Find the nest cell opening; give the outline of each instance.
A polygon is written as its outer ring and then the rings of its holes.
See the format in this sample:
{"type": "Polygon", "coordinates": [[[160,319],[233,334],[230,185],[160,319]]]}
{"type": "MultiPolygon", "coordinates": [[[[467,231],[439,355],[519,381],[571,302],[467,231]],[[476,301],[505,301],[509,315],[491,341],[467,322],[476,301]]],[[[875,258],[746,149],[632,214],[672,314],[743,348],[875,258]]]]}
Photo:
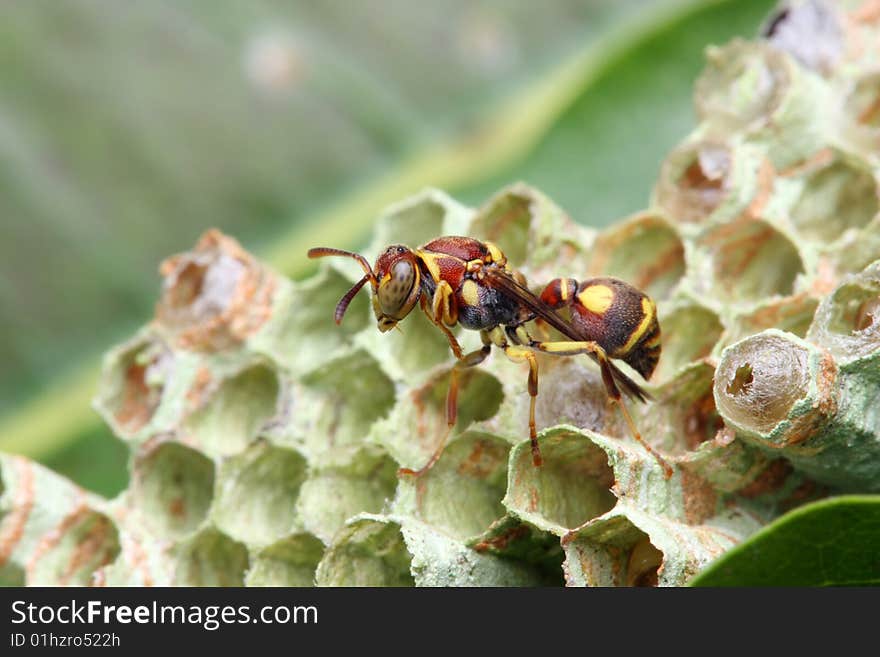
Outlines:
{"type": "Polygon", "coordinates": [[[292,450],[276,447],[261,442],[241,454],[224,461],[219,471],[216,502],[213,511],[213,517],[219,528],[235,539],[257,544],[266,544],[279,539],[290,531],[295,522],[295,503],[307,473],[307,464],[303,456],[292,450]]]}
{"type": "Polygon", "coordinates": [[[324,553],[324,544],[316,537],[309,534],[297,534],[272,544],[261,550],[253,559],[245,581],[246,586],[305,587],[314,585],[316,568],[324,553]]]}
{"type": "Polygon", "coordinates": [[[143,521],[151,532],[162,538],[175,539],[191,534],[203,524],[213,499],[215,470],[212,461],[197,451],[175,442],[165,442],[136,457],[133,467],[132,486],[130,490],[131,502],[140,512],[143,521]]]}
{"type": "Polygon", "coordinates": [[[663,218],[648,214],[638,215],[621,226],[607,231],[598,237],[593,250],[593,259],[590,266],[591,273],[595,275],[608,275],[618,277],[643,290],[657,300],[666,297],[677,284],[685,272],[685,253],[683,243],[676,229],[663,218]]]}
{"type": "Polygon", "coordinates": [[[793,293],[796,277],[805,271],[803,263],[795,246],[788,238],[765,221],[759,220],[747,220],[723,227],[709,234],[705,239],[705,243],[712,252],[714,292],[721,298],[734,302],[752,302],[775,296],[787,296],[793,293]]]}
{"type": "Polygon", "coordinates": [[[539,442],[544,464],[538,468],[534,465],[528,443],[522,443],[516,447],[508,479],[508,489],[504,504],[516,515],[544,529],[561,535],[611,510],[616,505],[616,498],[611,489],[614,483],[614,475],[606,453],[582,434],[570,432],[555,432],[541,438],[539,442]]]}
{"type": "Polygon", "coordinates": [[[180,586],[204,587],[209,586],[223,587],[244,585],[244,576],[249,564],[247,549],[243,544],[235,541],[221,532],[214,529],[206,529],[185,543],[176,547],[177,562],[174,575],[174,584],[180,586]]]}
{"type": "Polygon", "coordinates": [[[456,438],[445,450],[442,457],[435,466],[415,482],[417,511],[419,517],[429,524],[459,539],[464,539],[477,536],[506,513],[502,501],[506,491],[509,444],[501,439],[487,434],[468,432],[456,438]]]}
{"type": "Polygon", "coordinates": [[[808,353],[806,348],[781,336],[762,333],[738,343],[726,351],[716,371],[714,393],[720,412],[734,423],[760,434],[766,434],[787,417],[795,403],[806,396],[809,377],[808,366],[808,353]]]}
{"type": "Polygon", "coordinates": [[[25,570],[17,564],[8,561],[0,566],[0,587],[22,587],[26,585],[25,570]]]}
{"type": "Polygon", "coordinates": [[[376,243],[383,249],[390,244],[402,244],[415,248],[424,244],[439,236],[444,234],[444,219],[448,209],[438,200],[428,197],[418,198],[415,202],[396,207],[393,213],[384,217],[380,222],[377,231],[376,243]]]}
{"type": "Polygon", "coordinates": [[[158,313],[165,325],[174,329],[182,329],[209,321],[213,318],[222,314],[228,309],[234,298],[238,287],[247,272],[247,266],[236,258],[223,253],[200,253],[189,255],[187,260],[178,271],[170,273],[166,281],[159,304],[158,313]]]}
{"type": "Polygon", "coordinates": [[[737,39],[726,46],[710,48],[707,53],[708,65],[696,82],[695,89],[696,108],[700,119],[715,122],[723,121],[723,126],[732,131],[753,127],[757,128],[767,124],[779,106],[783,95],[791,84],[781,56],[770,48],[756,48],[751,44],[737,39]]]}
{"type": "Polygon", "coordinates": [[[441,441],[465,429],[474,422],[487,420],[495,416],[501,405],[504,395],[500,381],[490,373],[475,367],[459,371],[459,381],[457,421],[451,433],[447,429],[447,396],[451,379],[451,369],[431,379],[424,385],[414,389],[397,403],[407,405],[398,425],[409,428],[396,436],[392,436],[388,439],[396,442],[387,444],[392,453],[406,455],[401,460],[406,466],[420,468],[434,451],[441,441]]]}
{"type": "Polygon", "coordinates": [[[532,207],[534,200],[529,195],[510,191],[491,199],[487,207],[482,210],[472,224],[471,228],[472,234],[480,239],[487,240],[498,244],[512,265],[519,266],[527,260],[530,250],[530,230],[533,217],[532,207]]]}
{"type": "Polygon", "coordinates": [[[867,300],[860,304],[855,316],[854,325],[854,331],[858,332],[865,331],[872,327],[880,327],[880,296],[867,300]]]}
{"type": "Polygon", "coordinates": [[[190,308],[201,294],[208,266],[194,262],[188,262],[177,275],[176,284],[167,289],[164,302],[168,309],[174,312],[182,312],[190,308]]]}
{"type": "Polygon", "coordinates": [[[668,380],[679,370],[688,364],[708,356],[720,338],[724,328],[717,314],[711,310],[699,305],[678,306],[667,315],[660,317],[661,331],[661,354],[653,380],[661,382],[668,380]]]}
{"type": "Polygon", "coordinates": [[[80,513],[76,512],[63,521],[61,526],[55,530],[57,539],[51,542],[45,551],[37,551],[37,555],[29,569],[27,585],[72,586],[86,586],[91,584],[94,573],[99,569],[115,560],[120,551],[118,531],[114,523],[104,514],[94,511],[85,509],[80,513]]]}
{"type": "Polygon", "coordinates": [[[566,551],[566,570],[570,585],[578,585],[610,587],[615,586],[657,586],[663,561],[663,554],[652,545],[647,534],[639,528],[626,516],[614,515],[602,521],[582,529],[574,535],[563,540],[566,551]]]}
{"type": "Polygon", "coordinates": [[[383,510],[394,495],[397,483],[397,464],[384,454],[356,457],[360,462],[349,468],[326,468],[312,474],[304,483],[300,491],[297,503],[297,517],[307,530],[328,544],[347,519],[359,513],[377,513],[383,510]]]}
{"type": "Polygon", "coordinates": [[[728,148],[719,144],[702,143],[683,147],[673,152],[662,165],[657,191],[657,197],[660,204],[673,218],[685,222],[699,222],[711,215],[729,192],[729,176],[732,164],[732,155],[728,148]]]}
{"type": "Polygon", "coordinates": [[[316,583],[320,586],[375,586],[384,587],[415,586],[415,581],[411,573],[412,557],[407,549],[400,526],[395,523],[369,519],[358,519],[341,530],[319,564],[316,573],[316,583]]]}
{"type": "MultiPolygon", "coordinates": [[[[369,292],[362,291],[351,300],[342,322],[338,326],[334,322],[334,310],[336,305],[352,286],[352,281],[330,267],[323,267],[317,275],[306,281],[296,283],[290,298],[289,311],[277,315],[272,325],[273,337],[269,348],[275,360],[289,365],[293,371],[306,372],[325,363],[329,355],[349,342],[353,335],[369,324],[372,314],[369,310],[369,292]]],[[[352,268],[353,275],[359,277],[364,273],[355,263],[342,260],[341,264],[352,268]]]]}
{"type": "Polygon", "coordinates": [[[662,552],[651,543],[647,535],[644,536],[630,548],[626,563],[625,583],[630,587],[657,587],[659,580],[659,573],[663,564],[664,556],[662,552]]]}
{"type": "Polygon", "coordinates": [[[867,287],[854,282],[842,286],[835,291],[831,304],[831,312],[827,323],[829,331],[845,336],[851,336],[858,333],[865,333],[871,330],[880,334],[880,290],[876,287],[867,287]]]}
{"type": "Polygon", "coordinates": [[[853,89],[845,105],[846,110],[854,121],[858,125],[880,132],[880,73],[874,73],[859,80],[853,89]]]}
{"type": "Polygon", "coordinates": [[[145,340],[122,353],[114,362],[110,371],[103,376],[98,401],[99,406],[112,417],[116,428],[123,437],[131,437],[150,422],[161,401],[163,388],[162,381],[167,374],[168,368],[173,365],[173,356],[164,346],[157,342],[145,340]]]}
{"type": "Polygon", "coordinates": [[[791,219],[799,231],[807,238],[821,242],[834,242],[848,229],[859,229],[867,225],[880,211],[877,182],[870,170],[857,167],[843,159],[836,159],[831,164],[810,173],[805,180],[802,194],[791,210],[791,219]]]}
{"type": "MultiPolygon", "coordinates": [[[[609,412],[608,397],[598,369],[590,364],[586,356],[564,357],[539,355],[539,392],[536,402],[536,423],[538,431],[560,424],[570,424],[579,428],[606,432],[609,418],[614,414],[609,412]]],[[[529,401],[527,391],[523,390],[519,397],[518,425],[521,429],[518,437],[526,437],[528,429],[529,401]]],[[[526,372],[522,371],[517,375],[523,377],[525,385],[526,372]]]]}
{"type": "Polygon", "coordinates": [[[714,368],[710,365],[703,363],[685,370],[658,390],[655,401],[646,408],[642,416],[644,426],[649,427],[651,435],[665,434],[663,441],[651,440],[654,444],[673,454],[683,454],[697,449],[701,444],[714,438],[717,433],[724,425],[715,405],[712,388],[713,384],[714,368]]]}
{"type": "Polygon", "coordinates": [[[769,328],[775,328],[792,333],[801,338],[805,337],[812,323],[818,304],[818,300],[805,294],[801,294],[790,297],[771,301],[758,307],[748,314],[738,316],[726,338],[731,343],[769,328]]]}
{"type": "Polygon", "coordinates": [[[744,363],[737,368],[733,377],[727,385],[726,390],[729,395],[735,395],[746,394],[754,379],[752,367],[749,363],[744,363]]]}
{"type": "Polygon", "coordinates": [[[269,420],[275,416],[280,401],[279,397],[280,385],[276,371],[266,365],[255,365],[224,381],[209,399],[204,407],[193,413],[184,423],[184,433],[209,454],[232,455],[240,452],[256,439],[269,420]]]}
{"type": "Polygon", "coordinates": [[[393,406],[395,398],[394,384],[381,368],[376,360],[364,350],[359,350],[342,358],[334,359],[302,378],[302,386],[297,388],[298,393],[294,395],[293,415],[306,421],[306,426],[301,427],[307,445],[313,453],[320,453],[328,448],[360,442],[368,433],[375,421],[388,414],[393,406]]]}

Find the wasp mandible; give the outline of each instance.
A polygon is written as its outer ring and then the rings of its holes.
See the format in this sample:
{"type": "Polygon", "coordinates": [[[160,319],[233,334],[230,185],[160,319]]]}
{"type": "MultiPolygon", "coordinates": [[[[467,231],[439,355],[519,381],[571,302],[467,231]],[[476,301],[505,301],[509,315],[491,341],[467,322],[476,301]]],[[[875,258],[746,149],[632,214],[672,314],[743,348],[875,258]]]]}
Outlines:
{"type": "Polygon", "coordinates": [[[649,395],[610,360],[620,358],[647,380],[655,368],[660,355],[660,331],[655,303],[641,291],[622,280],[606,277],[579,282],[570,278],[554,278],[538,296],[529,290],[524,276],[510,267],[503,252],[493,243],[460,236],[443,236],[415,249],[402,245],[390,245],[379,256],[374,267],[360,254],[334,248],[321,247],[309,249],[308,257],[343,256],[356,260],[365,274],[341,299],[335,308],[335,321],[339,325],[352,299],[369,282],[372,289],[372,304],[380,332],[390,331],[418,305],[446,337],[457,361],[452,370],[446,403],[447,431],[427,463],[420,470],[401,469],[401,474],[419,476],[431,468],[440,457],[456,421],[460,370],[478,365],[489,355],[493,344],[515,362],[525,362],[529,365],[528,390],[530,397],[529,430],[534,466],[542,465],[535,421],[535,405],[538,392],[538,371],[537,352],[563,356],[586,354],[598,363],[607,394],[617,403],[635,439],[653,455],[669,478],[673,470],[639,434],[621,396],[644,402],[649,395]],[[540,341],[531,336],[524,324],[539,318],[569,339],[565,341],[540,341]],[[465,354],[451,330],[457,325],[480,332],[483,347],[465,354]],[[569,307],[571,320],[564,318],[557,310],[569,307]]]}

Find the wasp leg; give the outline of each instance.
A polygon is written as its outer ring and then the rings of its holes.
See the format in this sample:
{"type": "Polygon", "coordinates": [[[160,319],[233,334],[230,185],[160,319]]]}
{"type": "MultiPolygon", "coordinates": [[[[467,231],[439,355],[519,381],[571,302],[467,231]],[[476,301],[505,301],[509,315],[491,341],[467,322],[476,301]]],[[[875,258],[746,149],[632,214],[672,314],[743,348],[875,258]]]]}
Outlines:
{"type": "Polygon", "coordinates": [[[525,347],[505,345],[503,348],[506,355],[514,362],[529,362],[528,390],[530,397],[529,426],[531,448],[534,466],[542,467],[543,461],[537,439],[535,412],[536,402],[538,391],[538,364],[534,353],[525,347]]]}
{"type": "Polygon", "coordinates": [[[531,339],[522,327],[508,327],[504,329],[496,327],[489,332],[489,336],[493,343],[503,350],[509,359],[514,362],[527,362],[529,366],[528,390],[530,397],[530,411],[529,418],[530,442],[534,465],[540,467],[543,463],[537,438],[535,415],[536,402],[538,391],[538,364],[534,353],[524,345],[529,343],[531,339]],[[508,343],[508,338],[513,344],[508,343]]]}
{"type": "Polygon", "coordinates": [[[663,469],[667,479],[672,476],[673,470],[658,452],[643,439],[625,405],[620,392],[614,380],[607,354],[604,349],[595,342],[585,341],[571,341],[543,342],[530,339],[526,344],[532,348],[552,355],[568,355],[591,354],[596,357],[602,376],[603,382],[610,397],[618,406],[633,436],[655,459],[663,469]]]}
{"type": "Polygon", "coordinates": [[[450,284],[444,280],[440,280],[437,284],[431,302],[433,319],[434,323],[440,325],[442,322],[448,326],[452,326],[456,324],[458,319],[457,306],[454,297],[454,292],[450,284]]]}
{"type": "Polygon", "coordinates": [[[434,466],[444,451],[448,439],[457,421],[458,405],[459,377],[461,371],[467,368],[473,367],[482,363],[491,351],[491,342],[485,332],[480,332],[483,343],[482,347],[460,357],[451,370],[449,387],[446,402],[446,409],[447,427],[437,447],[426,464],[417,470],[402,467],[398,471],[398,476],[407,476],[420,477],[434,466]]]}
{"type": "Polygon", "coordinates": [[[451,331],[443,322],[436,319],[431,310],[428,310],[424,295],[420,299],[422,309],[430,320],[444,333],[456,358],[460,361],[465,357],[459,343],[451,331]]]}

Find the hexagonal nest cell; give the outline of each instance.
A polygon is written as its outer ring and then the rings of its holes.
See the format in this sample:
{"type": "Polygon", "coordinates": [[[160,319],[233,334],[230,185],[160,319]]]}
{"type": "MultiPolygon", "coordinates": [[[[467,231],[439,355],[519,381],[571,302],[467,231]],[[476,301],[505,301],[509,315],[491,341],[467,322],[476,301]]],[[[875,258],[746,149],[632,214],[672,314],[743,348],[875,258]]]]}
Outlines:
{"type": "Polygon", "coordinates": [[[593,247],[589,270],[594,276],[608,275],[620,278],[643,290],[656,299],[662,299],[668,296],[685,273],[685,251],[682,239],[673,223],[661,215],[645,212],[633,216],[622,223],[606,230],[598,236],[593,247]]]}
{"type": "Polygon", "coordinates": [[[248,586],[298,587],[313,586],[315,582],[315,572],[324,552],[325,545],[317,538],[307,533],[298,533],[278,541],[260,550],[251,556],[251,564],[244,583],[248,586]]]}
{"type": "Polygon", "coordinates": [[[156,336],[146,335],[117,349],[107,357],[95,402],[96,407],[112,424],[122,438],[132,438],[149,423],[160,404],[165,383],[173,374],[174,356],[170,349],[156,336]]]}
{"type": "Polygon", "coordinates": [[[307,474],[307,463],[304,457],[293,450],[276,447],[260,442],[241,453],[222,461],[217,477],[217,493],[212,510],[212,517],[219,528],[232,537],[251,544],[264,545],[280,539],[292,530],[296,522],[295,507],[298,494],[307,474]]]}
{"type": "Polygon", "coordinates": [[[456,437],[447,447],[442,458],[431,470],[414,482],[414,514],[432,526],[462,540],[479,535],[506,513],[502,501],[506,490],[509,443],[492,435],[470,431],[456,437]]]}
{"type": "Polygon", "coordinates": [[[730,177],[733,155],[729,148],[719,143],[700,143],[683,146],[672,152],[663,163],[655,193],[658,203],[674,219],[684,222],[699,222],[705,220],[719,207],[730,190],[733,183],[730,177]]]}
{"type": "Polygon", "coordinates": [[[360,518],[352,521],[338,534],[334,543],[329,547],[317,568],[316,583],[320,586],[413,586],[415,582],[410,571],[412,557],[408,552],[399,523],[389,521],[360,518]]]}
{"type": "Polygon", "coordinates": [[[272,417],[276,414],[280,403],[280,384],[276,370],[268,365],[256,364],[223,381],[220,385],[204,402],[202,407],[190,415],[183,423],[183,435],[187,441],[210,454],[221,455],[231,455],[239,452],[256,439],[272,417]]]}
{"type": "Polygon", "coordinates": [[[128,502],[138,510],[144,524],[158,537],[176,539],[190,535],[196,531],[205,520],[214,497],[214,463],[200,452],[176,442],[166,440],[147,443],[135,456],[132,468],[132,483],[127,495],[128,502]]]}
{"type": "Polygon", "coordinates": [[[115,560],[120,550],[118,531],[111,519],[101,513],[84,506],[67,517],[61,524],[41,541],[28,566],[27,584],[34,586],[46,585],[51,586],[84,586],[92,584],[95,571],[115,560]]]}
{"type": "Polygon", "coordinates": [[[769,223],[758,219],[747,219],[718,227],[706,233],[701,239],[701,246],[709,251],[712,264],[712,292],[718,299],[729,303],[746,302],[756,302],[774,296],[787,296],[793,293],[796,277],[806,270],[797,248],[789,238],[769,223]]]}
{"type": "Polygon", "coordinates": [[[841,237],[847,230],[864,228],[880,211],[880,199],[877,181],[873,172],[863,165],[857,165],[847,158],[836,157],[828,164],[811,171],[805,175],[803,190],[790,212],[792,221],[801,235],[808,239],[827,244],[841,237]]]}
{"type": "Polygon", "coordinates": [[[544,463],[540,468],[534,465],[526,442],[517,448],[511,460],[507,492],[503,503],[512,513],[542,529],[561,535],[612,509],[617,501],[613,492],[614,474],[605,452],[582,435],[573,433],[555,433],[539,440],[544,463]]]}

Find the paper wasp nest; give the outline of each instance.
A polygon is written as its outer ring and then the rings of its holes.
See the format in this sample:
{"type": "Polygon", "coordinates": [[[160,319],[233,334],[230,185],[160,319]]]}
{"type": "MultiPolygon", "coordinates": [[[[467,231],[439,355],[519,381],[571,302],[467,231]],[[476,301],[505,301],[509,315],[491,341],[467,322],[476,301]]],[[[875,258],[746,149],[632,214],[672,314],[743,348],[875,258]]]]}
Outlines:
{"type": "MultiPolygon", "coordinates": [[[[378,222],[368,259],[391,242],[416,246],[442,234],[465,234],[495,241],[535,287],[557,276],[616,275],[646,290],[658,301],[664,355],[648,388],[656,401],[630,407],[644,436],[676,469],[670,480],[646,451],[631,440],[588,358],[542,357],[537,413],[544,467],[533,467],[527,437],[526,369],[497,353],[463,376],[458,424],[444,455],[433,469],[416,481],[396,477],[398,466],[422,466],[445,430],[445,394],[453,359],[443,335],[416,311],[388,335],[377,332],[366,292],[355,298],[341,326],[333,325],[333,306],[362,273],[349,261],[325,263],[312,279],[293,283],[261,264],[230,238],[210,230],[192,251],[168,259],[155,320],[107,355],[95,406],[130,450],[131,487],[115,500],[98,499],[23,457],[0,456],[0,582],[29,584],[318,585],[678,585],[775,516],[807,500],[841,490],[880,490],[880,22],[875,3],[797,2],[767,25],[764,39],[712,48],[695,92],[700,124],[665,160],[649,208],[599,233],[579,226],[537,190],[514,184],[475,211],[432,189],[391,207],[378,222]]],[[[459,332],[465,347],[477,346],[477,334],[459,332]]],[[[586,220],[588,208],[569,208],[586,220]]]]}

